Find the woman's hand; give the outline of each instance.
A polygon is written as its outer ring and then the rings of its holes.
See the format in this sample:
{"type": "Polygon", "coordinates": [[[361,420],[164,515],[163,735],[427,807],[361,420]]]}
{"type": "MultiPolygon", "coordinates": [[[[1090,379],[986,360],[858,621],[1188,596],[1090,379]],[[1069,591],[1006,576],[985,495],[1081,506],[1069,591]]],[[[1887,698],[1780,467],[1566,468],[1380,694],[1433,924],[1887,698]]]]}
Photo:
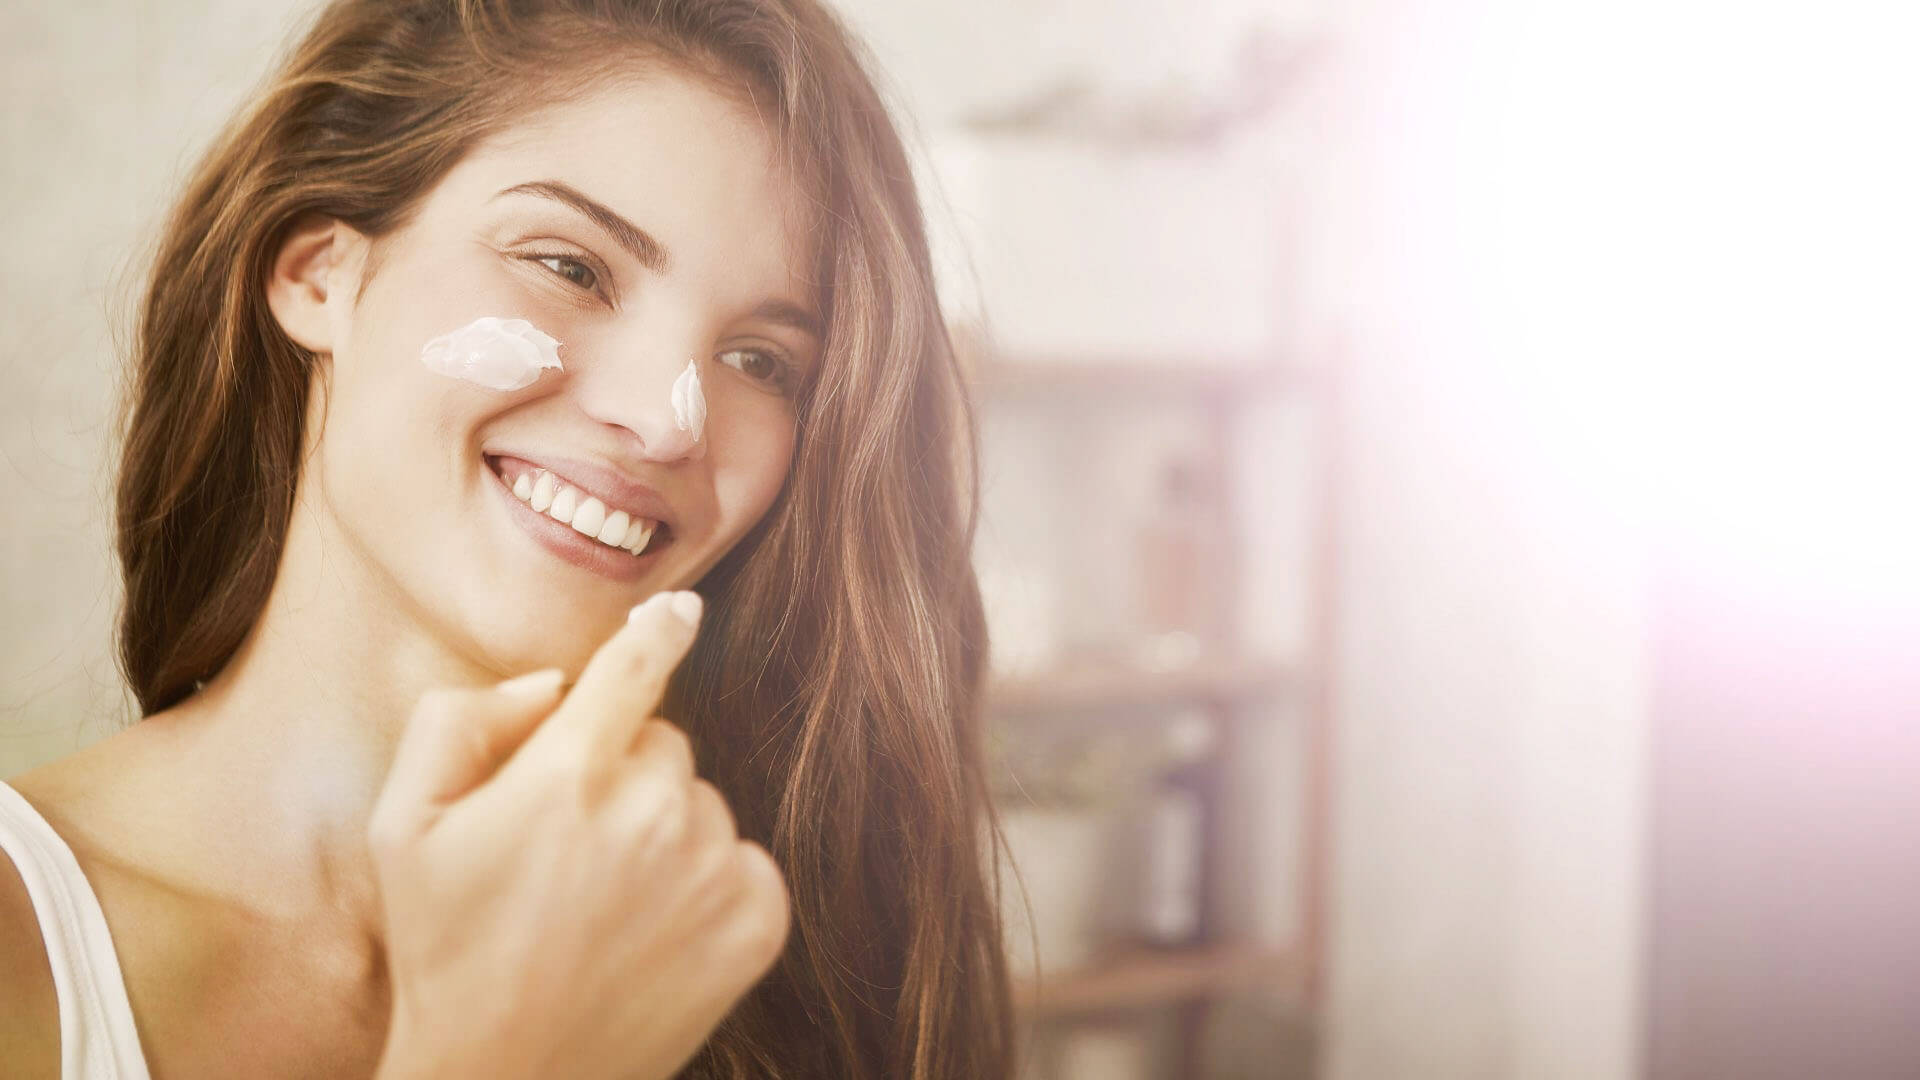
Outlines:
{"type": "Polygon", "coordinates": [[[693,641],[700,611],[697,594],[663,592],[634,610],[627,624],[600,648],[563,702],[558,671],[537,673],[487,690],[434,691],[424,696],[413,714],[368,829],[386,923],[394,1015],[379,1078],[668,1078],[690,1059],[737,1000],[768,971],[782,949],[790,920],[785,880],[764,848],[738,838],[733,817],[715,787],[695,775],[688,738],[655,714],[668,678],[693,641]]]}

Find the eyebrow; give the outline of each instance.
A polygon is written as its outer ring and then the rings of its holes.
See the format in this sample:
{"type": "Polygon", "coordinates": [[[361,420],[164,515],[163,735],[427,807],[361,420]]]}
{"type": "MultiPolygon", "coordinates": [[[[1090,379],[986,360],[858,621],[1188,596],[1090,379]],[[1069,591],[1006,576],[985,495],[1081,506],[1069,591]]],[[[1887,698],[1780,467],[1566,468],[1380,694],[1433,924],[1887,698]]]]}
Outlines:
{"type": "Polygon", "coordinates": [[[591,220],[625,249],[644,267],[657,274],[666,274],[673,263],[669,251],[649,234],[606,206],[570,185],[558,180],[539,180],[519,184],[500,190],[493,199],[515,194],[531,195],[556,201],[571,207],[591,220]]]}
{"type": "MultiPolygon", "coordinates": [[[[488,201],[511,195],[530,195],[559,202],[572,208],[588,218],[609,235],[644,267],[657,274],[666,274],[672,266],[672,254],[650,234],[608,207],[563,181],[548,179],[517,184],[501,190],[488,201]]],[[[785,300],[768,300],[757,306],[749,316],[785,326],[823,341],[824,335],[819,318],[802,307],[785,300]]]]}
{"type": "Polygon", "coordinates": [[[769,300],[759,305],[750,313],[750,317],[779,324],[809,335],[818,340],[824,340],[824,334],[818,318],[811,313],[789,302],[781,300],[769,300]]]}

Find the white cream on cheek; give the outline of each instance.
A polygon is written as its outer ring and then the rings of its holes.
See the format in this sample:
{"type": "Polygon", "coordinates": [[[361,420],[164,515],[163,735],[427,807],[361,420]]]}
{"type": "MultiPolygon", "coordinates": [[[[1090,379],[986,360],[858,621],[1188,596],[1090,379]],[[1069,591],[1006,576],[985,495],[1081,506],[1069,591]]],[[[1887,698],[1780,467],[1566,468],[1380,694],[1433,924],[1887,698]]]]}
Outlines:
{"type": "Polygon", "coordinates": [[[423,345],[420,361],[434,373],[471,382],[489,389],[505,391],[519,390],[533,383],[544,369],[559,369],[563,367],[556,351],[561,343],[522,319],[485,316],[449,333],[434,338],[423,345]]]}
{"type": "Polygon", "coordinates": [[[682,430],[690,431],[696,443],[702,436],[707,414],[707,407],[698,373],[696,361],[690,361],[688,366],[676,380],[671,391],[671,400],[677,426],[682,430]]]}

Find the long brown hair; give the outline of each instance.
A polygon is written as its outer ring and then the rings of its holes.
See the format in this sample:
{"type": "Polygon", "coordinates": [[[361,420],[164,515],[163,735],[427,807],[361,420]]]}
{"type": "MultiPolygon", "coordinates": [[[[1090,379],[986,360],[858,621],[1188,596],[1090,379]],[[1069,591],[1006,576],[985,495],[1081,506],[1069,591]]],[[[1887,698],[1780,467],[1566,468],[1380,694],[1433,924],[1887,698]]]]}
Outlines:
{"type": "Polygon", "coordinates": [[[926,236],[906,154],[853,38],[816,0],[336,0],[325,7],[255,101],[228,126],[192,175],[158,242],[137,323],[115,513],[127,597],[120,628],[121,662],[144,715],[172,706],[225,664],[261,612],[274,579],[293,504],[314,358],[286,337],[266,308],[263,286],[280,238],[300,215],[329,214],[377,241],[404,223],[421,198],[476,142],[533,110],[642,65],[668,66],[740,95],[769,118],[794,179],[815,203],[822,241],[818,288],[828,330],[819,377],[799,396],[795,462],[775,506],[701,582],[710,615],[662,710],[694,736],[704,773],[726,793],[744,834],[765,844],[785,870],[793,896],[793,930],[783,959],[728,1017],[683,1075],[696,1077],[991,1078],[1009,1075],[1014,1039],[997,904],[998,829],[984,789],[979,711],[987,635],[969,554],[976,515],[977,426],[934,294],[926,236]]]}

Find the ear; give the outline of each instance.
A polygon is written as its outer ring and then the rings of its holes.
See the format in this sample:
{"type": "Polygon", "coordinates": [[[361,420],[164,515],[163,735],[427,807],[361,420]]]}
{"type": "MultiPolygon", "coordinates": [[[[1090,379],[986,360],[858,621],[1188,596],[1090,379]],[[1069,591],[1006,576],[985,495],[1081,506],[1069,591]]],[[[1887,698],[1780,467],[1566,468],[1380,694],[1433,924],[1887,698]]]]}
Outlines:
{"type": "Polygon", "coordinates": [[[296,220],[283,235],[266,284],[267,304],[281,327],[295,343],[314,353],[331,355],[343,334],[358,285],[366,241],[357,231],[333,218],[311,212],[296,220]]]}

